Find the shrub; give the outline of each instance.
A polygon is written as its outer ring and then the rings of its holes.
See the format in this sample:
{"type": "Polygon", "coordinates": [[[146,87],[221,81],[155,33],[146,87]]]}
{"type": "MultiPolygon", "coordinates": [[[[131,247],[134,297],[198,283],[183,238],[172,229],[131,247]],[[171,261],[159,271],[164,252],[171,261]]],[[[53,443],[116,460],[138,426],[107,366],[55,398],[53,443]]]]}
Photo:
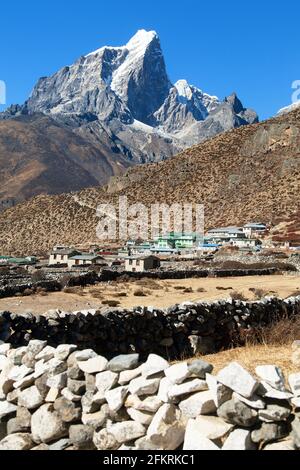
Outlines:
{"type": "Polygon", "coordinates": [[[120,304],[120,302],[115,300],[104,300],[103,302],[102,300],[102,305],[106,305],[110,307],[118,307],[120,304]]]}
{"type": "Polygon", "coordinates": [[[137,297],[146,297],[147,295],[144,290],[140,289],[136,289],[138,290],[134,291],[134,296],[137,297]]]}
{"type": "Polygon", "coordinates": [[[243,293],[236,291],[232,291],[234,292],[231,292],[230,296],[232,299],[233,300],[246,301],[247,299],[244,295],[243,293]]]}
{"type": "Polygon", "coordinates": [[[34,294],[34,290],[30,288],[28,288],[23,291],[23,296],[30,296],[34,294]]]}
{"type": "Polygon", "coordinates": [[[35,283],[45,280],[46,278],[45,272],[42,270],[36,270],[31,276],[32,281],[35,283]]]}

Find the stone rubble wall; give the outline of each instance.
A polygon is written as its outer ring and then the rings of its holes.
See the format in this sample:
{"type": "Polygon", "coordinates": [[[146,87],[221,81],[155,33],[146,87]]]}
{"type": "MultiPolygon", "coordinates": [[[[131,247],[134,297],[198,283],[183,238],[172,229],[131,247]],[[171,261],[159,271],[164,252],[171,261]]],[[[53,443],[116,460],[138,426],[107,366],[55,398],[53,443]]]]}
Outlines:
{"type": "MultiPolygon", "coordinates": [[[[0,450],[170,450],[300,450],[300,373],[290,375],[286,381],[281,370],[273,365],[257,367],[254,376],[237,363],[232,363],[214,375],[213,366],[200,359],[172,364],[158,355],[150,354],[146,361],[140,362],[139,354],[121,355],[109,360],[90,349],[79,351],[76,345],[61,345],[55,348],[40,340],[31,340],[27,346],[14,349],[7,343],[0,344],[0,450]]],[[[293,361],[300,366],[300,340],[293,345],[293,361]]]]}
{"type": "Polygon", "coordinates": [[[93,348],[96,352],[109,358],[119,354],[139,353],[144,360],[151,352],[172,360],[202,354],[213,353],[228,348],[244,345],[247,337],[252,337],[257,331],[281,319],[296,317],[300,312],[300,297],[285,299],[269,298],[259,302],[223,301],[208,303],[187,303],[162,310],[149,307],[138,307],[133,309],[109,308],[96,311],[77,312],[73,313],[54,311],[47,312],[43,315],[0,313],[0,340],[11,343],[15,347],[27,345],[31,339],[47,340],[48,344],[55,347],[61,344],[76,344],[79,349],[93,348]]]}

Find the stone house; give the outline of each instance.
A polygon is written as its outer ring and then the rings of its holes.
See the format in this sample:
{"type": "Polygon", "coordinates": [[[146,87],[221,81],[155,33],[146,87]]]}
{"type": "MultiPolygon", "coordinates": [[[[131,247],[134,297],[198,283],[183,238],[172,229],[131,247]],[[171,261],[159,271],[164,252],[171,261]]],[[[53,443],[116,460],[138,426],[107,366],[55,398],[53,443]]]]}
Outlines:
{"type": "Polygon", "coordinates": [[[68,264],[68,260],[72,257],[78,255],[82,254],[81,253],[73,248],[66,247],[62,246],[56,246],[50,254],[49,259],[49,266],[69,265],[68,264]]]}
{"type": "Polygon", "coordinates": [[[134,256],[126,258],[125,263],[125,271],[130,272],[144,272],[159,268],[161,263],[159,258],[155,256],[134,256]]]}
{"type": "Polygon", "coordinates": [[[107,264],[102,256],[94,254],[95,253],[89,253],[85,254],[80,254],[73,256],[69,258],[67,264],[68,264],[68,268],[78,267],[82,267],[96,265],[106,265],[107,267],[107,264]]]}

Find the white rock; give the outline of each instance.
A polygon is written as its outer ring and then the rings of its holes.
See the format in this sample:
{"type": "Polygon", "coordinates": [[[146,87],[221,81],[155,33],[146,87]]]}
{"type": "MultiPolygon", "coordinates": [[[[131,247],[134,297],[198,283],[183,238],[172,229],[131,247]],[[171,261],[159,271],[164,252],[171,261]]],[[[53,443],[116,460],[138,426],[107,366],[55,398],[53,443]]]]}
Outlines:
{"type": "Polygon", "coordinates": [[[76,360],[80,362],[82,361],[86,361],[90,359],[94,358],[98,356],[96,352],[90,349],[86,349],[88,350],[79,351],[79,352],[75,354],[76,360]]]}
{"type": "Polygon", "coordinates": [[[149,426],[151,423],[153,418],[153,414],[145,412],[146,411],[140,411],[136,409],[132,408],[128,408],[127,411],[127,412],[131,419],[145,426],[149,426]]]}
{"type": "Polygon", "coordinates": [[[28,409],[29,410],[37,408],[43,404],[44,400],[43,396],[41,394],[36,386],[33,386],[23,391],[19,394],[18,402],[18,406],[20,406],[28,409]]]}
{"type": "Polygon", "coordinates": [[[39,340],[31,340],[28,345],[27,350],[27,352],[33,355],[34,357],[42,351],[47,345],[47,341],[39,340]]]}
{"type": "Polygon", "coordinates": [[[296,397],[298,398],[293,398],[291,401],[292,405],[297,409],[299,409],[300,407],[300,397],[296,397]]]}
{"type": "Polygon", "coordinates": [[[263,382],[265,382],[273,388],[280,391],[285,391],[285,381],[283,373],[281,369],[273,365],[267,365],[263,366],[260,366],[256,367],[256,373],[260,378],[263,382]]]}
{"type": "Polygon", "coordinates": [[[35,359],[38,361],[42,360],[46,362],[54,358],[55,352],[56,351],[54,347],[48,346],[46,346],[40,353],[36,355],[35,359]]]}
{"type": "Polygon", "coordinates": [[[206,382],[211,393],[216,406],[218,408],[224,404],[227,401],[231,400],[232,396],[233,393],[231,389],[222,384],[217,381],[216,377],[210,374],[206,374],[206,382]]]}
{"type": "Polygon", "coordinates": [[[97,388],[100,394],[101,392],[104,398],[105,391],[106,392],[114,387],[118,382],[118,374],[110,371],[106,371],[96,375],[96,381],[95,383],[97,388]]]}
{"type": "Polygon", "coordinates": [[[179,407],[185,417],[189,418],[195,418],[201,415],[209,415],[215,413],[216,407],[213,397],[210,391],[203,391],[205,392],[200,392],[193,395],[179,404],[179,407]]]}
{"type": "Polygon", "coordinates": [[[169,393],[168,394],[170,399],[174,399],[181,396],[196,392],[204,391],[208,389],[207,383],[203,380],[199,379],[197,379],[184,383],[180,385],[174,385],[169,389],[169,393]]]}
{"type": "Polygon", "coordinates": [[[5,368],[8,363],[9,365],[10,360],[4,355],[0,355],[0,372],[5,368]]]}
{"type": "Polygon", "coordinates": [[[259,385],[257,381],[252,377],[252,375],[237,363],[233,362],[220,371],[217,376],[217,380],[224,385],[229,388],[246,398],[251,398],[255,392],[259,385]]]}
{"type": "Polygon", "coordinates": [[[94,374],[99,373],[105,371],[108,363],[107,359],[101,356],[98,356],[91,359],[82,362],[77,359],[78,363],[78,367],[84,372],[90,374],[94,374]]]}
{"type": "Polygon", "coordinates": [[[10,371],[8,375],[8,378],[14,381],[18,381],[23,379],[24,378],[28,375],[34,372],[33,369],[26,367],[28,366],[22,365],[20,366],[14,366],[10,371]]]}
{"type": "Polygon", "coordinates": [[[160,379],[146,379],[145,377],[141,377],[131,381],[129,385],[129,392],[134,395],[140,396],[147,395],[155,395],[158,390],[160,383],[160,379]]]}
{"type": "Polygon", "coordinates": [[[128,421],[124,422],[118,423],[112,425],[107,429],[108,433],[112,435],[119,444],[123,444],[127,442],[133,441],[146,434],[146,428],[141,424],[134,421],[128,421]]]}
{"type": "Polygon", "coordinates": [[[16,412],[17,408],[18,407],[6,401],[0,401],[0,420],[5,417],[15,412],[16,412]]]}
{"type": "Polygon", "coordinates": [[[60,390],[61,390],[67,386],[67,381],[68,379],[67,374],[68,373],[64,372],[63,373],[56,375],[52,377],[49,377],[46,383],[48,387],[53,388],[60,390]]]}
{"type": "Polygon", "coordinates": [[[30,449],[35,445],[32,440],[30,434],[22,433],[16,433],[5,437],[0,443],[0,451],[26,451],[30,449]]]}
{"type": "Polygon", "coordinates": [[[61,395],[65,397],[68,400],[73,402],[77,402],[81,401],[82,397],[78,395],[73,394],[68,388],[64,388],[61,392],[61,395]]]}
{"type": "Polygon", "coordinates": [[[33,385],[35,381],[35,374],[33,373],[18,381],[13,384],[13,387],[16,389],[24,389],[33,385]]]}
{"type": "MultiPolygon", "coordinates": [[[[287,391],[281,391],[272,387],[266,382],[261,381],[261,384],[264,389],[263,396],[267,398],[270,398],[280,400],[289,400],[293,398],[293,394],[287,391]]],[[[259,394],[261,393],[259,390],[259,394]]]]}
{"type": "Polygon", "coordinates": [[[3,343],[5,344],[0,344],[0,355],[4,355],[6,356],[8,352],[11,348],[11,344],[7,343],[3,343]]]}
{"type": "Polygon", "coordinates": [[[221,449],[215,444],[202,433],[202,426],[199,426],[196,420],[190,419],[187,424],[184,442],[183,451],[194,451],[198,450],[207,451],[216,451],[221,449]]]}
{"type": "Polygon", "coordinates": [[[155,415],[148,429],[147,435],[147,439],[162,450],[170,450],[170,451],[178,449],[184,441],[185,423],[179,410],[174,405],[164,404],[155,415]]]}
{"type": "Polygon", "coordinates": [[[31,424],[31,429],[33,438],[36,443],[47,443],[52,442],[63,437],[68,436],[68,430],[66,425],[61,419],[58,413],[53,410],[53,406],[49,404],[46,404],[41,407],[32,415],[31,424]]]}
{"type": "Polygon", "coordinates": [[[71,353],[77,350],[77,346],[75,345],[68,345],[64,344],[66,345],[59,345],[56,349],[55,354],[55,358],[57,358],[59,360],[63,361],[67,359],[71,353]]]}
{"type": "Polygon", "coordinates": [[[129,370],[121,372],[119,378],[119,384],[122,385],[127,385],[132,380],[138,377],[142,374],[142,366],[139,367],[133,370],[129,370]]]}
{"type": "Polygon", "coordinates": [[[171,400],[169,396],[169,391],[173,384],[171,383],[167,377],[163,377],[165,378],[161,379],[157,396],[159,400],[163,402],[164,403],[169,403],[171,400]]]}
{"type": "Polygon", "coordinates": [[[12,349],[7,352],[7,357],[11,359],[14,365],[22,365],[22,360],[24,356],[27,352],[27,347],[24,346],[16,349],[12,349]]]}
{"type": "Polygon", "coordinates": [[[251,431],[249,430],[239,429],[235,429],[229,436],[225,442],[222,448],[223,451],[238,450],[253,450],[254,446],[251,440],[251,431]]]}
{"type": "Polygon", "coordinates": [[[60,391],[59,389],[51,388],[48,393],[45,400],[46,403],[54,403],[59,396],[60,395],[60,391]]]}
{"type": "Polygon", "coordinates": [[[122,386],[124,387],[119,387],[115,389],[107,391],[105,394],[105,398],[109,406],[109,409],[113,412],[117,412],[123,407],[126,397],[128,393],[128,387],[122,386]]]}
{"type": "Polygon", "coordinates": [[[227,423],[218,417],[212,416],[200,416],[196,418],[194,425],[195,431],[197,428],[197,433],[200,434],[208,439],[213,440],[217,440],[223,438],[233,430],[234,425],[227,423]]]}
{"type": "Polygon", "coordinates": [[[183,363],[176,364],[172,366],[165,370],[165,374],[171,383],[178,385],[183,383],[185,380],[191,376],[191,372],[189,370],[187,362],[183,363]]]}
{"type": "Polygon", "coordinates": [[[154,354],[150,354],[147,360],[147,362],[142,365],[142,373],[143,377],[148,378],[158,374],[165,371],[169,367],[169,363],[163,358],[159,356],[154,354]]]}
{"type": "Polygon", "coordinates": [[[289,375],[289,384],[293,393],[295,397],[300,397],[300,373],[295,373],[297,374],[293,374],[289,375]]]}
{"type": "Polygon", "coordinates": [[[291,451],[295,450],[295,447],[292,439],[288,439],[281,441],[268,444],[262,449],[265,451],[291,451]]]}
{"type": "Polygon", "coordinates": [[[233,398],[235,398],[244,403],[248,406],[254,409],[262,410],[265,409],[266,405],[263,400],[260,399],[257,395],[253,395],[251,399],[247,399],[238,394],[239,393],[234,392],[233,394],[233,398]]]}
{"type": "Polygon", "coordinates": [[[158,410],[163,404],[164,403],[160,401],[158,397],[155,396],[151,397],[152,396],[148,397],[147,398],[139,403],[137,408],[139,411],[143,411],[152,413],[156,413],[158,410]]]}

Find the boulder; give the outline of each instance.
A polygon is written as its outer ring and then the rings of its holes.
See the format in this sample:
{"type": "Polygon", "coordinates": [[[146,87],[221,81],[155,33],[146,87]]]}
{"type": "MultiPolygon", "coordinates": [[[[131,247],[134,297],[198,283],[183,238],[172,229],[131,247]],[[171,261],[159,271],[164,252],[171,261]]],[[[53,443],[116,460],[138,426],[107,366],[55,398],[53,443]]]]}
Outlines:
{"type": "Polygon", "coordinates": [[[205,379],[206,378],[206,374],[211,374],[213,370],[213,365],[210,364],[200,359],[198,359],[193,361],[188,364],[188,368],[191,375],[195,376],[201,379],[205,379]]]}
{"type": "Polygon", "coordinates": [[[49,377],[46,383],[46,385],[50,388],[54,388],[60,390],[61,390],[67,386],[67,378],[68,380],[67,373],[65,372],[61,373],[54,376],[49,377]]]}
{"type": "Polygon", "coordinates": [[[93,442],[96,448],[101,451],[110,450],[117,450],[120,446],[120,445],[112,433],[111,433],[105,428],[98,432],[95,432],[93,436],[93,442]]]}
{"type": "Polygon", "coordinates": [[[26,389],[19,394],[18,403],[19,406],[26,408],[29,410],[32,410],[37,408],[42,405],[44,401],[44,397],[36,386],[29,387],[31,388],[26,389]]]}
{"type": "MultiPolygon", "coordinates": [[[[76,352],[72,355],[76,361],[80,362],[87,361],[93,358],[97,358],[98,356],[96,352],[91,349],[87,349],[82,351],[76,352]]],[[[72,359],[69,358],[68,361],[68,365],[72,365],[71,364],[72,359]]],[[[72,364],[73,366],[74,364],[74,363],[72,364]]]]}
{"type": "Polygon", "coordinates": [[[26,433],[15,433],[17,434],[12,434],[5,437],[0,443],[0,451],[26,451],[32,448],[34,445],[30,434],[26,433]]]}
{"type": "Polygon", "coordinates": [[[231,389],[222,384],[217,381],[216,377],[211,375],[212,374],[206,374],[206,382],[208,386],[208,388],[212,395],[214,401],[217,408],[227,401],[229,401],[232,397],[233,393],[231,389]]]}
{"type": "Polygon", "coordinates": [[[300,373],[295,373],[297,374],[293,374],[289,375],[289,384],[293,393],[295,397],[300,397],[300,373]]]}
{"type": "Polygon", "coordinates": [[[119,382],[118,383],[123,386],[129,384],[131,381],[132,380],[138,377],[142,374],[142,368],[141,366],[137,368],[132,370],[126,370],[120,373],[119,380],[119,382]]]}
{"type": "Polygon", "coordinates": [[[251,436],[253,442],[259,444],[263,444],[274,441],[282,439],[288,436],[288,428],[285,424],[279,423],[263,423],[259,429],[252,431],[251,436]]]}
{"type": "Polygon", "coordinates": [[[55,353],[56,349],[50,346],[46,346],[40,353],[35,356],[36,361],[38,361],[42,360],[46,362],[54,358],[55,353]]]}
{"type": "Polygon", "coordinates": [[[153,418],[153,414],[148,412],[142,411],[140,411],[134,408],[129,408],[128,407],[127,412],[129,416],[132,420],[137,422],[147,427],[148,426],[151,424],[153,418]]]}
{"type": "Polygon", "coordinates": [[[178,449],[182,444],[184,440],[185,428],[185,422],[180,411],[174,405],[164,404],[156,413],[148,429],[147,438],[152,444],[159,446],[160,449],[170,451],[178,449]]]}
{"type": "Polygon", "coordinates": [[[281,391],[285,391],[285,381],[283,373],[281,369],[273,365],[266,365],[264,366],[260,366],[256,367],[256,373],[261,380],[269,385],[274,389],[281,391]]]}
{"type": "Polygon", "coordinates": [[[245,398],[235,392],[234,392],[232,396],[234,398],[244,403],[251,408],[253,408],[257,410],[261,410],[265,409],[266,405],[264,401],[257,395],[253,395],[252,398],[248,399],[245,398]]]}
{"type": "Polygon", "coordinates": [[[250,430],[242,429],[236,429],[232,432],[231,432],[229,436],[226,440],[222,448],[223,451],[248,451],[255,450],[255,446],[251,439],[251,432],[250,430]]]}
{"type": "Polygon", "coordinates": [[[139,363],[139,354],[130,354],[126,355],[121,355],[114,358],[108,363],[107,368],[112,371],[115,372],[119,373],[125,371],[136,369],[139,363]]]}
{"type": "Polygon", "coordinates": [[[54,406],[54,410],[57,411],[59,415],[63,422],[67,423],[71,423],[79,421],[81,417],[81,410],[78,406],[77,408],[74,402],[70,401],[64,397],[59,397],[61,398],[56,399],[53,406],[54,406]]]}
{"type": "Polygon", "coordinates": [[[270,423],[274,422],[278,422],[285,421],[290,417],[291,413],[291,409],[288,405],[286,406],[281,406],[274,404],[270,404],[263,410],[259,410],[259,419],[264,422],[270,423]]]}
{"type": "Polygon", "coordinates": [[[93,438],[94,433],[94,429],[91,427],[87,425],[72,425],[69,429],[69,435],[70,443],[74,445],[75,449],[80,450],[90,450],[94,449],[93,438]]]}
{"type": "Polygon", "coordinates": [[[56,410],[54,410],[53,406],[49,404],[45,404],[38,409],[32,416],[31,423],[31,427],[33,439],[37,444],[42,443],[48,443],[61,438],[68,436],[68,429],[66,425],[56,410]]]}
{"type": "Polygon", "coordinates": [[[69,356],[72,353],[77,350],[77,346],[75,345],[64,345],[62,344],[57,347],[55,351],[55,358],[61,361],[66,361],[69,356]]]}
{"type": "Polygon", "coordinates": [[[169,363],[163,358],[155,354],[150,354],[147,361],[142,366],[142,374],[144,378],[149,378],[161,373],[162,373],[167,369],[169,368],[169,363]]]}
{"type": "Polygon", "coordinates": [[[165,370],[165,374],[168,379],[170,383],[178,385],[181,384],[192,375],[190,371],[186,362],[182,363],[176,364],[172,366],[165,370]]]}
{"type": "Polygon", "coordinates": [[[221,449],[202,433],[203,429],[201,425],[199,426],[198,421],[190,418],[187,424],[186,431],[184,439],[184,443],[183,450],[186,451],[195,451],[199,450],[204,451],[217,451],[221,449]]]}
{"type": "Polygon", "coordinates": [[[256,411],[237,399],[233,399],[224,403],[217,411],[218,416],[228,423],[242,427],[249,428],[253,426],[257,423],[258,419],[258,415],[256,411]]]}
{"type": "Polygon", "coordinates": [[[262,381],[260,387],[257,392],[258,394],[263,396],[263,397],[272,399],[277,400],[282,400],[287,401],[293,398],[294,398],[293,394],[286,390],[282,391],[274,388],[267,383],[262,381]]]}
{"type": "Polygon", "coordinates": [[[208,439],[214,441],[225,437],[234,429],[234,425],[226,423],[225,421],[218,417],[210,416],[199,416],[194,420],[193,427],[199,436],[199,434],[208,439]]]}
{"type": "Polygon", "coordinates": [[[133,441],[145,435],[146,431],[145,427],[141,424],[133,421],[127,421],[125,422],[117,423],[112,425],[107,429],[108,433],[112,435],[116,442],[120,445],[129,442],[133,441]]]}
{"type": "Polygon", "coordinates": [[[17,408],[17,406],[7,401],[0,401],[0,420],[16,412],[17,408]]]}
{"type": "Polygon", "coordinates": [[[170,388],[168,393],[169,397],[171,400],[177,398],[181,396],[190,394],[196,392],[204,391],[208,389],[208,387],[206,381],[200,379],[196,379],[184,383],[180,385],[174,385],[170,388]]]}
{"type": "Polygon", "coordinates": [[[35,371],[31,368],[26,367],[28,366],[22,365],[20,366],[15,366],[10,370],[8,374],[8,378],[14,381],[14,382],[19,381],[23,379],[28,375],[34,372],[35,371]]]}
{"type": "Polygon", "coordinates": [[[160,379],[146,379],[145,377],[141,377],[131,381],[129,385],[129,392],[134,395],[140,396],[149,395],[153,395],[157,393],[160,383],[160,379]]]}
{"type": "Polygon", "coordinates": [[[298,417],[296,417],[292,424],[292,432],[291,436],[294,444],[297,449],[300,449],[300,418],[298,417]]]}
{"type": "Polygon", "coordinates": [[[106,392],[105,394],[105,398],[108,404],[109,408],[112,412],[118,412],[123,406],[126,398],[128,394],[128,387],[123,386],[125,387],[119,387],[115,389],[106,392]]]}
{"type": "Polygon", "coordinates": [[[70,445],[70,440],[67,438],[63,438],[65,439],[61,439],[52,444],[47,447],[49,448],[44,450],[55,451],[62,451],[69,447],[70,445]]]}
{"type": "Polygon", "coordinates": [[[251,398],[255,392],[258,387],[258,383],[252,376],[252,375],[237,363],[233,362],[220,371],[217,376],[217,380],[224,385],[229,388],[246,398],[251,398]]]}
{"type": "Polygon", "coordinates": [[[104,426],[106,422],[108,417],[108,412],[107,414],[104,410],[100,410],[100,411],[94,413],[88,414],[82,414],[82,422],[83,424],[91,427],[96,430],[104,426]]]}
{"type": "Polygon", "coordinates": [[[215,413],[216,407],[214,402],[213,397],[210,391],[205,391],[203,392],[199,392],[184,400],[179,404],[179,407],[185,417],[190,418],[195,418],[201,415],[209,415],[215,413]]]}
{"type": "Polygon", "coordinates": [[[67,381],[67,388],[75,395],[79,396],[84,395],[84,394],[86,391],[86,382],[84,381],[74,380],[69,378],[67,381]]]}
{"type": "Polygon", "coordinates": [[[156,413],[158,410],[163,404],[163,402],[159,400],[160,399],[156,396],[150,396],[143,400],[142,400],[136,395],[130,395],[127,399],[125,403],[125,407],[128,408],[133,408],[140,411],[143,411],[151,413],[156,413]]]}
{"type": "Polygon", "coordinates": [[[95,374],[100,373],[106,370],[108,363],[107,359],[101,356],[97,356],[82,362],[78,360],[78,356],[77,359],[78,363],[78,367],[84,372],[90,374],[95,374]]]}
{"type": "Polygon", "coordinates": [[[277,442],[271,443],[266,445],[262,450],[267,451],[291,451],[295,450],[295,447],[292,439],[287,439],[277,442]]]}
{"type": "Polygon", "coordinates": [[[96,375],[96,380],[95,384],[98,391],[102,394],[104,399],[104,397],[105,393],[114,387],[118,382],[118,378],[119,378],[118,374],[115,373],[111,371],[106,371],[96,375]]]}

